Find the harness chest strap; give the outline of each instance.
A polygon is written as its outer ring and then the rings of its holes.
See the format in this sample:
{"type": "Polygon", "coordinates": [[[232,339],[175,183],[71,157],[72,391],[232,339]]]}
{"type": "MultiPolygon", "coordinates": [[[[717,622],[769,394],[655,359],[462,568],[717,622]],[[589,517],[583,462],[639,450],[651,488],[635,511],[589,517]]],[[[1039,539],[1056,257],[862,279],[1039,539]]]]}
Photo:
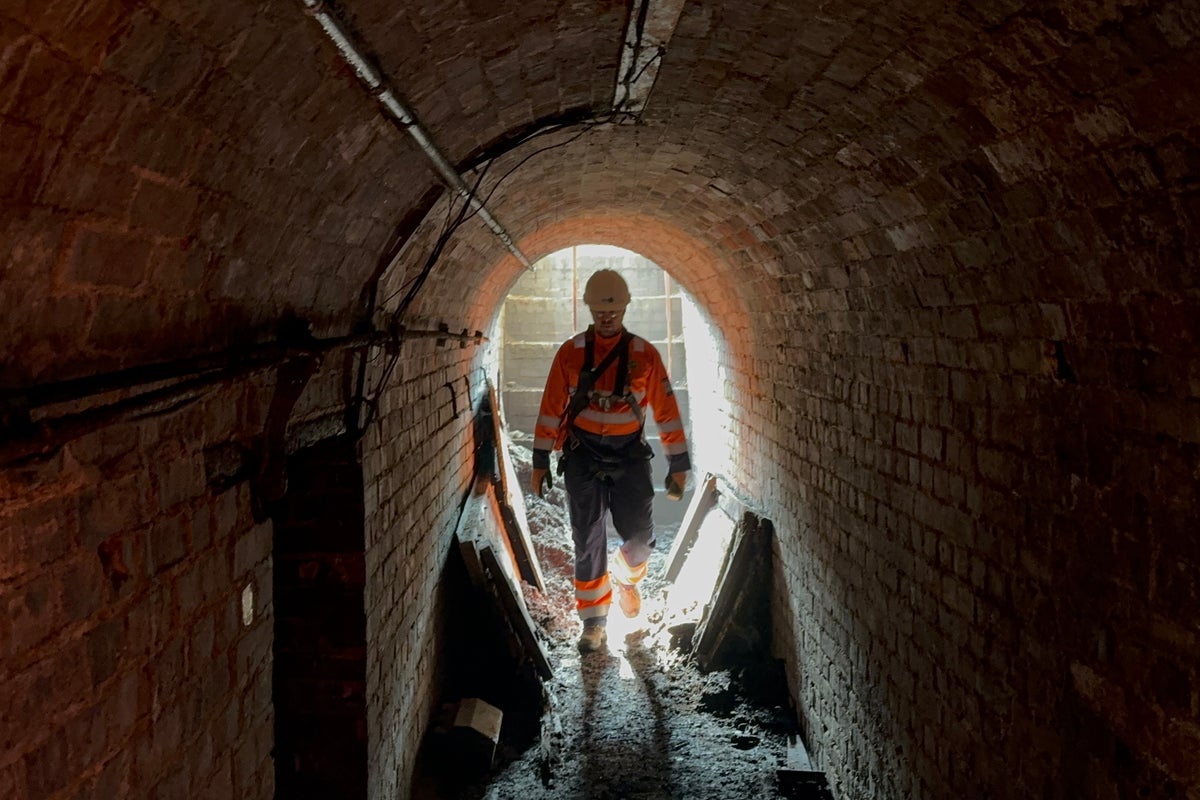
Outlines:
{"type": "MultiPolygon", "coordinates": [[[[637,418],[640,426],[645,427],[644,413],[628,386],[629,345],[633,338],[632,334],[627,331],[622,333],[620,341],[616,344],[593,374],[587,398],[588,402],[594,402],[607,410],[614,400],[626,403],[637,418]],[[614,390],[611,395],[603,395],[594,389],[595,379],[604,372],[615,353],[617,354],[617,370],[614,383],[614,390]]],[[[585,336],[585,349],[583,371],[591,373],[594,356],[594,336],[590,330],[585,336]]]]}
{"type": "Polygon", "coordinates": [[[594,337],[590,328],[585,337],[584,359],[575,393],[572,396],[560,430],[560,441],[567,436],[576,417],[591,402],[602,399],[607,403],[614,397],[627,402],[638,420],[640,425],[644,426],[644,416],[640,407],[630,393],[619,396],[600,395],[594,388],[597,378],[605,372],[615,358],[618,362],[616,381],[613,387],[619,390],[626,390],[629,357],[628,346],[634,336],[627,331],[623,332],[620,340],[598,365],[593,369],[594,353],[594,337]]]}

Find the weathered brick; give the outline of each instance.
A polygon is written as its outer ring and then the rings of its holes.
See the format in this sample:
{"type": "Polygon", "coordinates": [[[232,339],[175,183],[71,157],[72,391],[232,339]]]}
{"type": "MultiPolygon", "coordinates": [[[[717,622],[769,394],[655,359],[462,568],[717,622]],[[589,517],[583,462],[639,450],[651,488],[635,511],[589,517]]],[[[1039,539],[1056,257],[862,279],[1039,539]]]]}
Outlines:
{"type": "Polygon", "coordinates": [[[127,105],[108,156],[171,178],[182,178],[187,174],[199,151],[202,134],[190,123],[165,114],[161,110],[144,103],[135,102],[127,105]]]}
{"type": "Polygon", "coordinates": [[[124,752],[119,754],[105,762],[99,774],[84,784],[78,796],[83,800],[101,800],[101,798],[119,795],[127,784],[128,756],[124,752]]]}
{"type": "Polygon", "coordinates": [[[194,216],[199,204],[199,198],[196,190],[190,187],[177,187],[144,177],[131,192],[132,200],[129,206],[129,223],[136,228],[147,228],[161,235],[177,237],[185,236],[194,229],[194,216]]]}
{"type": "Polygon", "coordinates": [[[53,137],[62,133],[77,98],[83,91],[84,79],[70,64],[36,37],[23,37],[0,51],[0,68],[8,79],[3,82],[5,89],[0,94],[0,112],[36,125],[53,137]]]}
{"type": "Polygon", "coordinates": [[[117,296],[100,296],[95,311],[87,330],[88,340],[97,349],[125,352],[135,349],[147,336],[160,329],[164,323],[162,306],[148,302],[144,298],[117,296]]]}
{"type": "Polygon", "coordinates": [[[0,513],[0,527],[7,529],[7,537],[0,537],[0,581],[16,578],[42,565],[57,561],[68,553],[78,529],[78,521],[71,509],[64,512],[58,502],[41,503],[6,514],[0,513]]]}
{"type": "Polygon", "coordinates": [[[0,133],[10,154],[0,165],[0,196],[15,205],[30,205],[44,178],[44,173],[53,157],[40,147],[41,132],[34,125],[11,120],[0,123],[0,133]]]}
{"type": "Polygon", "coordinates": [[[65,736],[59,735],[60,731],[56,731],[43,743],[24,758],[26,777],[26,791],[30,797],[47,797],[66,785],[71,778],[69,743],[65,736]]]}
{"type": "Polygon", "coordinates": [[[97,687],[106,681],[116,672],[121,659],[122,644],[124,635],[124,619],[115,618],[103,623],[88,633],[86,637],[92,683],[97,687]]]}
{"type": "Polygon", "coordinates": [[[105,606],[109,591],[109,583],[99,557],[91,553],[87,553],[70,563],[64,565],[60,572],[61,584],[58,590],[61,596],[61,604],[67,619],[71,621],[79,621],[89,618],[105,606]]]}
{"type": "Polygon", "coordinates": [[[272,548],[273,534],[273,524],[269,522],[254,527],[239,538],[235,544],[234,575],[240,577],[251,571],[270,556],[272,548]]]}
{"type": "Polygon", "coordinates": [[[6,607],[5,619],[0,626],[0,636],[7,644],[6,651],[13,653],[23,653],[56,631],[62,621],[61,599],[56,596],[52,575],[43,573],[9,590],[0,598],[6,607]]]}
{"type": "Polygon", "coordinates": [[[130,288],[138,285],[146,278],[151,247],[150,242],[139,235],[117,231],[85,228],[79,232],[74,244],[72,258],[72,276],[81,282],[98,285],[130,288]]]}
{"type": "Polygon", "coordinates": [[[115,480],[103,486],[92,487],[82,492],[79,497],[79,522],[83,537],[84,547],[92,547],[99,541],[113,534],[136,527],[144,523],[149,517],[141,482],[135,476],[115,480]]]}
{"type": "Polygon", "coordinates": [[[130,201],[134,194],[136,179],[128,168],[103,162],[93,156],[78,154],[67,154],[59,161],[40,188],[37,198],[38,202],[66,210],[99,214],[118,220],[125,218],[130,201]]]}
{"type": "Polygon", "coordinates": [[[190,522],[185,515],[176,515],[171,517],[163,517],[150,524],[150,528],[146,532],[146,565],[152,575],[168,570],[186,558],[191,549],[190,534],[190,522]]]}
{"type": "Polygon", "coordinates": [[[232,762],[228,759],[224,759],[216,763],[214,772],[209,775],[206,781],[197,788],[200,797],[206,800],[219,800],[223,798],[236,796],[234,792],[232,773],[232,762]]]}
{"type": "Polygon", "coordinates": [[[26,789],[27,783],[24,760],[17,760],[12,763],[0,768],[0,792],[3,796],[15,798],[22,796],[26,789]]]}

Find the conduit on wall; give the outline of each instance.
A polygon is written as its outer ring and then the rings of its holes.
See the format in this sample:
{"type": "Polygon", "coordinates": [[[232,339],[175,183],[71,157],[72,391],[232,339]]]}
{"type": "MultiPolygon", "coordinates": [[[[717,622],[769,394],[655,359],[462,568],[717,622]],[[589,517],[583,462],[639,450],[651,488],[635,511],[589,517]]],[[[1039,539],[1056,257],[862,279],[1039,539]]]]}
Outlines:
{"type": "Polygon", "coordinates": [[[328,10],[326,0],[301,0],[306,9],[318,22],[344,58],[391,118],[408,132],[448,186],[467,202],[495,235],[526,269],[533,269],[532,263],[518,247],[506,229],[491,213],[445,157],[408,108],[388,85],[377,69],[364,57],[335,16],[328,10]]]}
{"type": "Polygon", "coordinates": [[[211,391],[298,359],[319,359],[328,354],[374,346],[398,347],[402,340],[435,338],[439,347],[455,343],[461,348],[490,341],[481,331],[453,333],[445,324],[437,330],[411,330],[404,327],[328,339],[284,339],[259,346],[236,356],[225,354],[136,367],[118,372],[32,387],[22,392],[0,392],[0,468],[47,455],[98,428],[167,411],[203,398],[211,391]],[[61,414],[42,410],[56,407],[65,407],[61,414]]]}

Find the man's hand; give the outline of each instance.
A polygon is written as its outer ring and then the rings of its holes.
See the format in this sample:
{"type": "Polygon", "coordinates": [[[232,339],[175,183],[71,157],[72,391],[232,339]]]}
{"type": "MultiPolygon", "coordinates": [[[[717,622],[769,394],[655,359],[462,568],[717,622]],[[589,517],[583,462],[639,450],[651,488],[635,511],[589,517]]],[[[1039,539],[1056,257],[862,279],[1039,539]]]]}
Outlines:
{"type": "Polygon", "coordinates": [[[672,473],[668,476],[666,483],[666,490],[668,498],[674,500],[680,500],[683,496],[687,481],[688,471],[672,473]]]}
{"type": "Polygon", "coordinates": [[[553,489],[553,482],[548,469],[540,468],[533,468],[531,475],[531,483],[533,492],[540,497],[544,497],[542,485],[545,483],[546,490],[553,489]]]}

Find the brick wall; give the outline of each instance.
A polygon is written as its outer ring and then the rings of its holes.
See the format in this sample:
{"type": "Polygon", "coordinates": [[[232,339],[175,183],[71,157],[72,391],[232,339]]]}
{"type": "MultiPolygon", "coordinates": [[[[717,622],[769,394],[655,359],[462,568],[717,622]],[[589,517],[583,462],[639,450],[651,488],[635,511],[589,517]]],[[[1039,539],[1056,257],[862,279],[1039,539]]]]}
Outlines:
{"type": "Polygon", "coordinates": [[[245,482],[219,492],[207,484],[206,447],[245,434],[244,424],[261,417],[262,404],[245,385],[167,415],[103,429],[78,440],[44,463],[0,473],[0,774],[0,796],[21,800],[52,798],[273,797],[271,678],[272,607],[271,524],[255,524],[245,482]]]}
{"type": "MultiPolygon", "coordinates": [[[[218,391],[208,399],[138,424],[107,427],[76,441],[48,464],[4,471],[0,488],[0,599],[6,612],[0,628],[3,713],[0,717],[0,789],[14,799],[177,796],[267,798],[275,795],[275,724],[272,692],[273,646],[280,647],[285,668],[295,640],[274,641],[273,523],[254,521],[255,503],[247,480],[248,450],[263,428],[274,382],[269,378],[218,391]]],[[[485,359],[495,363],[495,352],[409,341],[364,444],[363,474],[338,483],[332,473],[346,459],[315,457],[314,485],[293,469],[287,503],[275,509],[288,541],[280,541],[285,622],[291,631],[318,622],[312,606],[297,607],[294,582],[314,553],[290,550],[314,525],[344,544],[344,532],[299,515],[301,502],[320,502],[322,513],[334,512],[332,498],[357,489],[359,501],[342,507],[341,523],[363,525],[367,536],[358,607],[364,613],[366,643],[340,652],[361,657],[360,714],[347,738],[367,741],[357,775],[369,797],[407,797],[419,745],[441,689],[445,602],[440,586],[460,502],[472,478],[473,414],[482,397],[485,359]]],[[[315,375],[293,414],[293,439],[337,412],[345,378],[334,368],[315,375]]],[[[311,733],[329,727],[312,716],[332,709],[298,685],[286,668],[280,686],[286,723],[311,733]]],[[[341,555],[322,559],[321,564],[354,570],[341,555]]],[[[305,756],[282,738],[280,757],[305,756]]],[[[333,640],[322,640],[317,654],[334,659],[333,640]]]]}
{"type": "Polygon", "coordinates": [[[798,409],[794,439],[760,422],[772,458],[742,471],[768,486],[780,484],[782,579],[778,586],[782,638],[795,640],[793,681],[821,763],[835,772],[844,795],[863,798],[886,786],[888,796],[957,797],[988,787],[995,797],[1174,797],[1197,783],[1196,629],[1188,611],[1198,601],[1192,531],[1200,519],[1195,491],[1196,435],[1173,424],[1166,395],[1155,401],[1167,415],[1143,413],[1148,397],[1096,363],[1076,359],[1068,382],[1034,345],[938,340],[936,348],[883,340],[866,349],[849,337],[828,348],[824,331],[806,335],[812,370],[785,369],[779,377],[798,409]],[[1005,365],[977,365],[991,353],[1005,365]]]}
{"type": "Polygon", "coordinates": [[[0,11],[0,136],[7,154],[0,169],[0,251],[5,252],[6,309],[0,316],[0,380],[15,385],[205,351],[268,335],[288,309],[315,321],[319,331],[341,328],[334,320],[354,305],[394,224],[389,208],[414,199],[424,189],[378,178],[393,168],[405,174],[421,169],[416,148],[399,149],[403,134],[386,125],[367,96],[353,90],[317,25],[294,2],[268,3],[252,8],[193,0],[162,4],[110,0],[96,3],[7,3],[0,11]]]}
{"type": "MultiPolygon", "coordinates": [[[[525,161],[491,196],[530,256],[586,240],[630,247],[670,269],[720,324],[732,478],[779,531],[780,637],[818,758],[845,797],[1150,797],[1195,794],[1198,706],[1196,505],[1197,133],[1199,21],[1189,4],[1165,0],[959,3],[907,0],[886,4],[686,3],[642,125],[602,125],[525,161]]],[[[434,178],[403,133],[383,125],[370,99],[296,3],[8,2],[0,21],[0,251],[4,254],[0,384],[17,387],[265,337],[288,308],[342,333],[392,233],[423,213],[434,178]]],[[[53,796],[147,794],[159,779],[187,780],[220,796],[254,796],[264,737],[237,738],[262,727],[258,616],[245,632],[232,623],[264,530],[251,525],[245,487],[201,488],[188,461],[227,439],[251,401],[230,396],[215,407],[230,423],[160,420],[98,432],[31,474],[4,472],[3,637],[4,732],[0,795],[35,791],[53,796]],[[209,619],[215,669],[198,676],[174,666],[186,632],[206,651],[209,619]],[[86,521],[112,503],[110,528],[86,521]]],[[[403,788],[435,678],[436,583],[456,490],[466,484],[466,428],[444,408],[458,379],[477,374],[467,354],[405,345],[405,375],[366,451],[370,726],[377,798],[403,788]]],[[[456,164],[576,110],[606,108],[625,7],[567,9],[531,1],[502,21],[487,3],[397,17],[390,3],[362,0],[350,16],[456,164]]],[[[458,232],[412,317],[483,326],[520,269],[481,224],[458,232]]]]}
{"type": "MultiPolygon", "coordinates": [[[[882,158],[830,168],[822,223],[782,237],[806,255],[793,263],[794,277],[754,314],[763,330],[782,312],[792,326],[786,351],[777,359],[761,352],[748,367],[772,393],[769,402],[738,403],[744,448],[737,472],[780,524],[779,633],[792,660],[792,682],[817,755],[844,797],[1174,797],[1194,795],[1200,783],[1196,614],[1200,596],[1194,531],[1200,523],[1195,464],[1200,452],[1194,346],[1200,337],[1195,258],[1182,250],[1196,228],[1185,206],[1198,174],[1176,155],[1197,147],[1166,108],[1152,120],[1138,116],[1142,92],[1195,94],[1195,80],[1174,74],[1097,86],[1082,65],[1100,51],[1132,53],[1148,27],[1166,23],[1151,17],[1075,32],[1063,42],[1038,19],[1017,15],[1000,26],[1004,50],[966,55],[929,77],[924,131],[883,130],[863,142],[904,142],[927,160],[888,194],[869,198],[853,189],[902,166],[882,158]],[[1051,94],[1059,78],[1099,93],[1101,106],[1040,108],[1018,93],[1019,125],[986,87],[955,76],[983,74],[1014,53],[1053,41],[1053,69],[1022,62],[1027,92],[1051,94]],[[1123,135],[1132,124],[1145,125],[1136,143],[1123,135]],[[922,136],[938,137],[941,146],[922,148],[922,136]]],[[[967,47],[931,32],[928,46],[967,47]]]]}
{"type": "Polygon", "coordinates": [[[478,408],[484,389],[483,350],[440,347],[432,340],[406,341],[393,378],[381,400],[378,425],[372,427],[363,442],[367,548],[366,552],[367,678],[369,798],[380,800],[408,797],[420,742],[439,697],[443,670],[438,662],[443,636],[443,597],[439,589],[461,503],[473,478],[473,408],[478,408]]]}

